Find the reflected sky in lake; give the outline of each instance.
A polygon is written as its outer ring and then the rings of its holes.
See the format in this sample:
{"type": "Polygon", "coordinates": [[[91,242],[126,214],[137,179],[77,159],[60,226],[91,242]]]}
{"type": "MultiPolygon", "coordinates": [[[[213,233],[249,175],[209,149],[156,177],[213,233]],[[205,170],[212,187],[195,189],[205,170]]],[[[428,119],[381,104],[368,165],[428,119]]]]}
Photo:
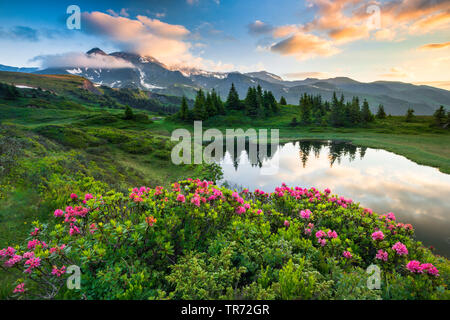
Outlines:
{"type": "Polygon", "coordinates": [[[220,162],[224,172],[224,179],[229,185],[246,187],[253,191],[256,187],[270,193],[283,182],[290,186],[315,187],[322,190],[328,187],[335,194],[349,198],[378,213],[394,212],[398,221],[411,224],[415,227],[416,238],[428,246],[434,246],[437,253],[450,257],[450,175],[441,173],[437,169],[417,164],[403,157],[387,151],[368,148],[360,148],[344,142],[320,141],[301,141],[280,146],[275,150],[269,150],[269,155],[265,157],[249,159],[246,149],[234,150],[234,158],[226,151],[225,156],[220,162]],[[275,164],[279,161],[278,173],[271,175],[261,175],[261,169],[275,164]]]}

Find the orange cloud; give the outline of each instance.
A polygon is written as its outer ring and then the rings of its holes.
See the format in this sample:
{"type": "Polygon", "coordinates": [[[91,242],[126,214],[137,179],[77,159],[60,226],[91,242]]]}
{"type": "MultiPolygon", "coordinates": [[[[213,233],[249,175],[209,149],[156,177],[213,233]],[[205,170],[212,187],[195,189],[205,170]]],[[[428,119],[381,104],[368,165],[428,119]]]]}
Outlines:
{"type": "Polygon", "coordinates": [[[426,17],[415,22],[411,27],[410,32],[415,33],[419,32],[420,33],[427,33],[431,31],[442,29],[450,26],[450,8],[448,11],[435,14],[426,17]]]}
{"type": "Polygon", "coordinates": [[[361,26],[357,27],[351,26],[352,27],[348,27],[332,30],[329,31],[329,35],[332,39],[337,41],[339,42],[343,42],[354,41],[358,39],[367,38],[369,35],[369,31],[367,27],[365,26],[361,26]]]}
{"type": "Polygon", "coordinates": [[[330,56],[335,54],[339,52],[339,50],[333,46],[332,42],[325,39],[320,38],[312,34],[304,33],[296,33],[290,37],[271,46],[270,50],[284,55],[292,55],[301,60],[311,58],[317,56],[330,56]]]}
{"type": "Polygon", "coordinates": [[[189,51],[191,44],[182,40],[190,33],[184,26],[167,24],[157,19],[152,19],[145,16],[137,16],[137,19],[133,19],[119,16],[113,16],[100,12],[93,12],[91,13],[83,13],[83,21],[85,21],[87,31],[92,33],[105,35],[125,49],[143,55],[148,55],[154,57],[164,63],[170,65],[186,63],[195,60],[189,51]]]}
{"type": "Polygon", "coordinates": [[[450,47],[450,42],[447,42],[443,43],[437,43],[427,44],[420,47],[419,49],[425,50],[434,49],[440,49],[450,47]]]}

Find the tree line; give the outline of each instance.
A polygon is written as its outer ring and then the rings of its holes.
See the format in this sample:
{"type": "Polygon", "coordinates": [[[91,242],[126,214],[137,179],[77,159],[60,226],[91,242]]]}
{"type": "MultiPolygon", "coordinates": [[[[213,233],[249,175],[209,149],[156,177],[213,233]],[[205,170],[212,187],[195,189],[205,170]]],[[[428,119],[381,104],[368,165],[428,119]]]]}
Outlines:
{"type": "MultiPolygon", "coordinates": [[[[279,113],[279,105],[271,91],[262,90],[261,86],[253,87],[249,87],[245,98],[241,100],[233,82],[229,91],[226,101],[222,101],[220,96],[214,89],[210,92],[205,93],[202,89],[198,90],[196,96],[193,109],[188,109],[187,99],[183,96],[180,109],[176,116],[180,119],[185,121],[200,120],[206,120],[217,115],[225,115],[235,111],[241,112],[248,116],[253,117],[265,118],[279,113]]],[[[285,99],[283,104],[286,104],[285,99]]]]}

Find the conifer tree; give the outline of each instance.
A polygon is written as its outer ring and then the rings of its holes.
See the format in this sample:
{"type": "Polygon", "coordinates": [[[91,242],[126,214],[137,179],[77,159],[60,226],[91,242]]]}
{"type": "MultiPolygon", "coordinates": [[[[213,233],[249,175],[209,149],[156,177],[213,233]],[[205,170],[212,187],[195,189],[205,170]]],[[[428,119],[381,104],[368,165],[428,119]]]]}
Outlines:
{"type": "Polygon", "coordinates": [[[206,113],[208,118],[213,116],[217,114],[217,110],[215,104],[215,103],[210,93],[208,92],[206,96],[205,109],[206,113]]]}
{"type": "Polygon", "coordinates": [[[286,100],[284,96],[281,96],[279,103],[281,105],[287,105],[287,104],[286,100]]]}
{"type": "Polygon", "coordinates": [[[183,96],[182,99],[181,108],[180,106],[180,111],[179,115],[180,119],[184,120],[188,120],[188,107],[187,100],[185,96],[183,96]]]}
{"type": "Polygon", "coordinates": [[[202,89],[200,89],[197,93],[197,95],[194,104],[193,112],[194,120],[203,120],[207,119],[207,115],[205,105],[206,105],[205,96],[202,89]]]}
{"type": "Polygon", "coordinates": [[[381,103],[378,107],[378,108],[376,116],[378,119],[384,119],[386,118],[386,114],[384,110],[384,107],[381,103]]]}
{"type": "Polygon", "coordinates": [[[414,111],[415,113],[414,109],[410,108],[408,108],[406,115],[405,121],[408,122],[412,122],[414,118],[414,111]]]}
{"type": "Polygon", "coordinates": [[[229,110],[240,110],[241,108],[241,104],[240,102],[238,93],[235,88],[234,83],[232,83],[232,85],[230,89],[226,103],[226,109],[229,110]]]}
{"type": "Polygon", "coordinates": [[[374,119],[373,115],[370,110],[369,105],[366,99],[365,99],[363,103],[362,109],[361,112],[361,118],[364,123],[372,122],[374,119]]]}
{"type": "Polygon", "coordinates": [[[447,120],[446,112],[444,106],[441,105],[440,108],[435,111],[433,115],[435,122],[436,125],[440,127],[444,126],[446,124],[447,120]]]}

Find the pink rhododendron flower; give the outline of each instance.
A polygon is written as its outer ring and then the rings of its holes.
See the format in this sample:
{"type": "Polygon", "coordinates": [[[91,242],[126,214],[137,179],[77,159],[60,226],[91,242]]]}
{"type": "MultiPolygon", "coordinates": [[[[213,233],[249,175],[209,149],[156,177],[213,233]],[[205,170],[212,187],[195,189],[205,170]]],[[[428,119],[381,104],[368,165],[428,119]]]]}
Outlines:
{"type": "Polygon", "coordinates": [[[40,266],[40,258],[36,257],[35,257],[28,259],[25,263],[25,265],[28,265],[28,268],[23,272],[30,273],[31,273],[32,269],[36,268],[40,266]]]}
{"type": "Polygon", "coordinates": [[[57,217],[61,217],[65,214],[64,213],[61,209],[56,209],[54,212],[54,216],[57,217]]]}
{"type": "Polygon", "coordinates": [[[318,242],[322,247],[326,245],[327,241],[328,240],[319,238],[318,241],[318,242]]]}
{"type": "Polygon", "coordinates": [[[382,250],[381,248],[380,251],[379,249],[375,257],[375,258],[383,261],[387,261],[388,259],[388,254],[387,252],[382,250]]]}
{"type": "Polygon", "coordinates": [[[14,266],[14,265],[22,260],[22,256],[18,255],[14,255],[11,259],[7,260],[4,264],[6,267],[10,267],[14,266]]]}
{"type": "Polygon", "coordinates": [[[178,193],[177,198],[176,200],[180,202],[185,203],[185,196],[183,194],[179,194],[178,193]]]}
{"type": "Polygon", "coordinates": [[[311,235],[312,231],[310,228],[306,228],[304,231],[305,234],[310,235],[311,235]]]}
{"type": "Polygon", "coordinates": [[[429,275],[438,276],[439,276],[439,272],[438,270],[433,264],[429,263],[424,263],[426,264],[422,264],[421,267],[422,270],[427,272],[429,275]]]}
{"type": "Polygon", "coordinates": [[[20,283],[20,284],[16,286],[13,292],[14,293],[24,293],[25,291],[25,287],[24,289],[25,283],[20,283]]]}
{"type": "Polygon", "coordinates": [[[343,254],[344,257],[348,259],[351,259],[352,258],[352,254],[348,251],[344,251],[343,254]]]}
{"type": "Polygon", "coordinates": [[[244,206],[244,208],[248,210],[249,208],[250,210],[250,204],[249,203],[245,203],[244,206]]]}
{"type": "Polygon", "coordinates": [[[326,236],[326,233],[324,231],[320,230],[318,231],[317,231],[315,235],[317,239],[318,238],[321,238],[326,236]]]}
{"type": "Polygon", "coordinates": [[[31,252],[26,252],[23,254],[23,258],[26,259],[28,259],[34,257],[35,253],[34,255],[34,252],[30,251],[31,252]]]}
{"type": "Polygon", "coordinates": [[[73,192],[70,196],[71,199],[74,200],[78,198],[78,196],[74,193],[73,192]]]}
{"type": "Polygon", "coordinates": [[[236,208],[236,213],[240,215],[246,212],[246,209],[242,206],[240,206],[236,208]]]}
{"type": "Polygon", "coordinates": [[[420,262],[416,260],[412,260],[411,262],[410,260],[406,266],[406,268],[410,271],[414,273],[423,273],[422,267],[420,262]]]}
{"type": "Polygon", "coordinates": [[[308,209],[304,210],[302,210],[301,209],[300,214],[303,219],[309,219],[311,214],[311,211],[308,209]]]}
{"type": "Polygon", "coordinates": [[[64,266],[63,266],[59,269],[55,266],[53,266],[52,273],[52,275],[54,275],[58,277],[62,276],[66,271],[66,267],[64,266]]]}
{"type": "Polygon", "coordinates": [[[80,231],[78,227],[74,225],[70,228],[69,233],[72,236],[80,233],[80,231]]]}
{"type": "Polygon", "coordinates": [[[384,235],[382,231],[377,231],[373,233],[372,232],[372,236],[371,234],[373,240],[382,240],[384,239],[384,235]]]}
{"type": "Polygon", "coordinates": [[[336,232],[334,231],[329,230],[327,233],[328,237],[331,238],[337,238],[338,236],[336,232]]]}
{"type": "Polygon", "coordinates": [[[284,221],[284,226],[287,227],[291,226],[290,225],[290,222],[287,220],[284,221]]]}
{"type": "Polygon", "coordinates": [[[258,209],[257,212],[258,216],[260,214],[262,214],[262,210],[260,209],[258,209]]]}
{"type": "Polygon", "coordinates": [[[94,198],[94,196],[92,194],[88,193],[87,195],[86,193],[84,200],[87,201],[88,201],[94,198]]]}
{"type": "Polygon", "coordinates": [[[392,249],[396,251],[398,255],[407,255],[408,253],[408,251],[405,245],[400,242],[396,242],[392,247],[392,249]]]}

